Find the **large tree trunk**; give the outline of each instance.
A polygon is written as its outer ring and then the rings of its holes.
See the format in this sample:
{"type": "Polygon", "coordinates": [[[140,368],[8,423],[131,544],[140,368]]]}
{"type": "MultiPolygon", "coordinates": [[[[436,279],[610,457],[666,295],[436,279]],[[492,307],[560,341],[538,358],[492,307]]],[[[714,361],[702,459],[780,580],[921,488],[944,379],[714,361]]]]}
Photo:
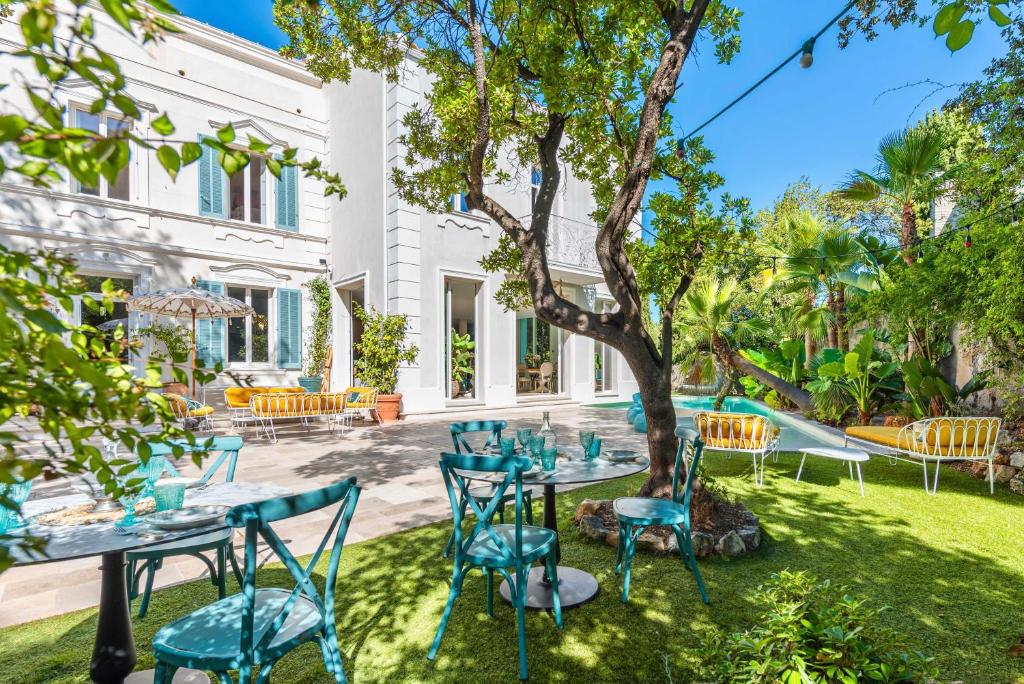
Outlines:
{"type": "MultiPolygon", "coordinates": [[[[839,348],[838,330],[835,319],[832,320],[834,321],[829,324],[827,334],[827,339],[829,347],[834,348],[839,348]]],[[[835,298],[834,293],[830,290],[827,297],[827,307],[834,317],[835,315],[835,298]]]]}
{"type": "Polygon", "coordinates": [[[647,420],[647,439],[651,463],[648,480],[640,490],[640,496],[658,496],[667,497],[671,495],[671,486],[678,443],[675,433],[677,422],[675,408],[672,402],[670,383],[665,381],[661,368],[642,361],[635,366],[630,362],[631,369],[638,382],[639,389],[647,420]]]}
{"type": "Polygon", "coordinates": [[[809,410],[812,406],[812,401],[810,393],[755,365],[736,352],[730,351],[728,356],[730,365],[741,373],[752,377],[775,390],[778,394],[786,398],[803,411],[809,410]]]}
{"type": "Polygon", "coordinates": [[[805,369],[810,370],[813,357],[815,353],[815,344],[811,331],[805,331],[804,336],[805,357],[804,366],[805,369]]]}

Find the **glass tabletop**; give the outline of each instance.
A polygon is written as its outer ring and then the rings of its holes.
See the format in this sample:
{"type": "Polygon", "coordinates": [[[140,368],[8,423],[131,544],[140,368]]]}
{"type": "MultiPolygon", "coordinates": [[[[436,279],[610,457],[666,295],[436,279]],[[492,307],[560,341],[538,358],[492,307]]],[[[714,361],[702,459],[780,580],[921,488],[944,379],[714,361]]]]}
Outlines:
{"type": "MultiPolygon", "coordinates": [[[[636,460],[621,462],[612,462],[603,456],[590,460],[584,460],[582,447],[559,447],[559,457],[555,471],[549,473],[539,472],[532,474],[523,474],[523,485],[558,485],[592,483],[624,477],[646,471],[650,464],[649,459],[636,452],[636,460]]],[[[460,471],[472,479],[491,482],[502,482],[503,474],[495,473],[460,471]]]]}
{"type": "MultiPolygon", "coordinates": [[[[176,531],[168,531],[158,537],[148,538],[132,533],[125,534],[116,530],[114,522],[74,525],[43,525],[30,521],[26,531],[47,540],[45,557],[29,556],[19,549],[12,549],[16,565],[27,565],[66,560],[127,551],[203,535],[225,527],[223,523],[176,531]]],[[[214,483],[205,487],[186,491],[185,505],[221,505],[232,506],[275,498],[292,494],[291,490],[277,485],[247,482],[214,483]]],[[[24,505],[25,516],[29,517],[89,502],[89,497],[80,494],[46,499],[31,500],[24,505]]]]}

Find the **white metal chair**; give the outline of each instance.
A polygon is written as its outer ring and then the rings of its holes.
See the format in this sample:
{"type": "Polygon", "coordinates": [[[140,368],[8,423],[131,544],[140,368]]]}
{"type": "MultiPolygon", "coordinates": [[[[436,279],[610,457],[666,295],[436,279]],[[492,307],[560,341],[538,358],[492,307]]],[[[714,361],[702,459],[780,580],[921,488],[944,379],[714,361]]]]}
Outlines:
{"type": "Polygon", "coordinates": [[[704,444],[704,452],[714,451],[751,454],[753,463],[755,484],[762,487],[764,480],[764,463],[766,456],[770,454],[777,458],[780,430],[766,417],[752,414],[705,411],[699,411],[693,415],[694,426],[704,444]]]}

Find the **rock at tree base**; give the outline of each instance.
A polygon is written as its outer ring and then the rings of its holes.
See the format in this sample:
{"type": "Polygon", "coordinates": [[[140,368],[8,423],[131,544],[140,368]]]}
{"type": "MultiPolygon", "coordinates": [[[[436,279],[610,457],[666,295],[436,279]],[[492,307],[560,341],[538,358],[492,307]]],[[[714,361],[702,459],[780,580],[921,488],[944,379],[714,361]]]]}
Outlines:
{"type": "MultiPolygon", "coordinates": [[[[694,551],[698,558],[716,555],[735,557],[749,553],[760,547],[762,535],[758,519],[742,504],[717,501],[714,507],[715,512],[711,521],[703,521],[698,529],[693,530],[691,534],[694,551]]],[[[618,523],[612,508],[612,501],[586,499],[580,503],[574,517],[574,522],[583,535],[617,548],[619,538],[618,523]]],[[[678,542],[671,527],[651,526],[644,531],[637,540],[637,547],[639,551],[663,554],[678,554],[678,542]]]]}

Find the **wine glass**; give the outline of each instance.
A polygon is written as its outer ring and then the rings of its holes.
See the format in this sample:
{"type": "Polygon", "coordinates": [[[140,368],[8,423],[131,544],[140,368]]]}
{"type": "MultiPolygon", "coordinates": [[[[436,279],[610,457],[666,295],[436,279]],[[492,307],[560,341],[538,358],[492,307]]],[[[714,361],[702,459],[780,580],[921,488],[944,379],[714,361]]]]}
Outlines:
{"type": "Polygon", "coordinates": [[[592,431],[579,430],[579,441],[585,453],[588,453],[594,440],[596,432],[592,431]]]}
{"type": "Polygon", "coordinates": [[[532,436],[532,428],[519,428],[516,432],[517,437],[523,449],[528,450],[532,436]]]}

